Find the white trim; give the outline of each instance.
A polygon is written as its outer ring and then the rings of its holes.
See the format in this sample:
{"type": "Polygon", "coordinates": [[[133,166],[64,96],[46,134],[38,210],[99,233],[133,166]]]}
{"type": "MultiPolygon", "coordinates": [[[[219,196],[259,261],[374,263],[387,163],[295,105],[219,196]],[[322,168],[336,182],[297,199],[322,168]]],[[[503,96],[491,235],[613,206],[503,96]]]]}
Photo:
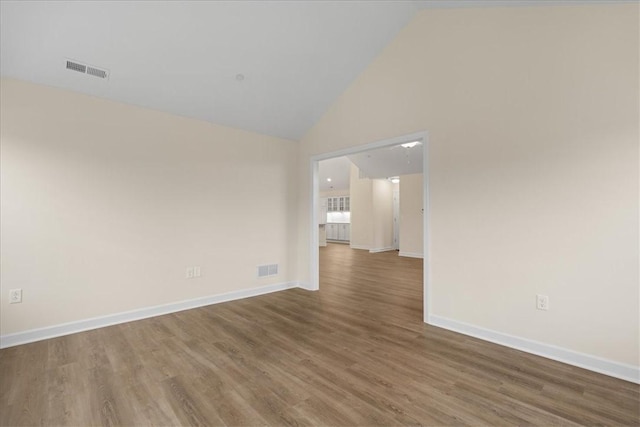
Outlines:
{"type": "Polygon", "coordinates": [[[399,256],[408,257],[424,259],[424,255],[420,253],[406,252],[400,251],[399,254],[399,256]]]}
{"type": "MultiPolygon", "coordinates": [[[[431,279],[430,258],[429,195],[429,188],[428,150],[429,144],[427,131],[414,133],[335,151],[310,156],[310,173],[311,199],[309,203],[311,209],[310,216],[310,233],[309,272],[313,290],[319,289],[319,252],[317,218],[317,205],[319,197],[318,172],[319,161],[340,157],[380,148],[398,145],[411,141],[422,141],[423,145],[423,207],[424,211],[423,220],[423,250],[424,254],[423,263],[423,291],[424,299],[423,320],[427,323],[431,309],[430,286],[431,279]]],[[[369,250],[369,248],[351,244],[351,248],[369,250]]]]}
{"type": "Polygon", "coordinates": [[[369,250],[369,246],[363,245],[356,245],[352,244],[350,245],[351,249],[364,250],[370,251],[369,250]]]}
{"type": "Polygon", "coordinates": [[[393,251],[396,249],[392,247],[384,247],[382,248],[373,248],[368,251],[371,253],[377,253],[382,252],[393,251]]]}
{"type": "Polygon", "coordinates": [[[128,322],[157,316],[219,303],[252,297],[298,287],[308,289],[297,282],[284,283],[268,285],[250,289],[236,291],[161,305],[149,307],[66,323],[0,336],[0,349],[42,340],[128,322]]]}
{"type": "Polygon", "coordinates": [[[310,216],[311,226],[310,253],[311,260],[310,265],[309,289],[307,290],[319,290],[319,227],[316,226],[319,224],[318,214],[319,196],[319,161],[312,157],[310,161],[311,209],[310,216]]]}
{"type": "Polygon", "coordinates": [[[432,315],[429,318],[429,324],[512,348],[582,368],[635,383],[640,383],[640,367],[626,364],[560,347],[503,333],[440,316],[432,315]]]}
{"type": "Polygon", "coordinates": [[[310,284],[302,282],[298,282],[297,285],[297,287],[308,291],[316,291],[319,289],[315,288],[314,290],[310,284]]]}
{"type": "Polygon", "coordinates": [[[429,144],[428,135],[425,133],[423,141],[423,230],[423,312],[423,321],[427,324],[433,306],[431,295],[431,249],[430,208],[429,175],[430,171],[429,166],[429,144]]]}

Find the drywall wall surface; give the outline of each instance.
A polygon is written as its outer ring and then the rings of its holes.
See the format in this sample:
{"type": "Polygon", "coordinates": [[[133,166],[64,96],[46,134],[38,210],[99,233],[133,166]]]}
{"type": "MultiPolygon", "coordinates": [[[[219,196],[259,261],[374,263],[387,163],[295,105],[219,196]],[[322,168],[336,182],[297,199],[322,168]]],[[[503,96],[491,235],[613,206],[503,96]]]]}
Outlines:
{"type": "Polygon", "coordinates": [[[0,88],[1,152],[1,335],[158,305],[289,281],[294,278],[291,260],[295,259],[296,203],[296,143],[10,79],[2,79],[0,88]],[[256,265],[276,263],[280,265],[278,276],[257,279],[256,265]],[[22,288],[23,303],[9,304],[8,289],[22,288]],[[185,279],[187,266],[200,266],[201,278],[185,279]]]}
{"type": "Polygon", "coordinates": [[[300,142],[298,278],[309,281],[309,157],[420,131],[429,132],[429,155],[431,307],[433,315],[635,366],[639,366],[639,276],[638,183],[639,5],[635,3],[501,8],[422,10],[338,99],[300,142]],[[536,310],[536,293],[550,296],[549,311],[536,310]]]}
{"type": "Polygon", "coordinates": [[[372,246],[370,250],[376,251],[393,249],[393,184],[389,181],[385,179],[373,179],[372,182],[372,246]]]}
{"type": "Polygon", "coordinates": [[[372,210],[372,180],[367,178],[359,178],[359,170],[355,165],[351,165],[350,180],[350,202],[351,212],[350,243],[351,247],[362,249],[370,249],[373,243],[372,236],[373,221],[372,210]]]}
{"type": "Polygon", "coordinates": [[[326,233],[326,225],[321,225],[323,226],[319,226],[319,231],[318,229],[319,237],[319,246],[321,247],[325,247],[327,246],[326,233]]]}
{"type": "Polygon", "coordinates": [[[349,196],[350,192],[349,188],[344,190],[332,190],[322,191],[318,194],[320,198],[332,197],[345,196],[349,196]]]}
{"type": "Polygon", "coordinates": [[[423,248],[423,174],[401,175],[399,184],[400,194],[400,198],[399,251],[399,255],[419,256],[424,255],[423,248]]]}
{"type": "Polygon", "coordinates": [[[373,251],[390,249],[393,245],[393,185],[390,181],[377,179],[360,178],[358,166],[352,165],[350,179],[351,231],[350,242],[351,248],[373,250],[373,251]]]}

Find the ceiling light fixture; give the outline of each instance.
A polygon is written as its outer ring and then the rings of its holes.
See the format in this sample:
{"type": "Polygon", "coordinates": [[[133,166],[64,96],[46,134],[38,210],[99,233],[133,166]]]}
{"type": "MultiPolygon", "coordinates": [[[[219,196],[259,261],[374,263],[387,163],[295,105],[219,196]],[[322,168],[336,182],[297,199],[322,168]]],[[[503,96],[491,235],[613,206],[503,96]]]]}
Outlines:
{"type": "Polygon", "coordinates": [[[401,144],[402,147],[407,148],[412,148],[422,143],[419,141],[414,141],[410,142],[401,144]]]}
{"type": "Polygon", "coordinates": [[[331,178],[327,178],[327,182],[331,182],[333,180],[331,178]]]}
{"type": "Polygon", "coordinates": [[[396,184],[400,182],[400,181],[399,177],[389,177],[388,179],[394,184],[396,184]]]}

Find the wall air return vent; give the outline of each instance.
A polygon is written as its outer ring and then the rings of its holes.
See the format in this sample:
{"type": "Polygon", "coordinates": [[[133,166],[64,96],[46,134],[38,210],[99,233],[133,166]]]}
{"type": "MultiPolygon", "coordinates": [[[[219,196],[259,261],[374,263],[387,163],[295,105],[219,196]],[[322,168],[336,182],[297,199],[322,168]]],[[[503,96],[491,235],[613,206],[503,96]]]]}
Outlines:
{"type": "Polygon", "coordinates": [[[269,265],[261,265],[257,267],[257,276],[258,278],[265,277],[274,276],[278,274],[278,264],[271,264],[269,265]]]}
{"type": "Polygon", "coordinates": [[[108,78],[108,70],[103,69],[89,65],[66,59],[66,69],[74,71],[104,79],[108,78]]]}

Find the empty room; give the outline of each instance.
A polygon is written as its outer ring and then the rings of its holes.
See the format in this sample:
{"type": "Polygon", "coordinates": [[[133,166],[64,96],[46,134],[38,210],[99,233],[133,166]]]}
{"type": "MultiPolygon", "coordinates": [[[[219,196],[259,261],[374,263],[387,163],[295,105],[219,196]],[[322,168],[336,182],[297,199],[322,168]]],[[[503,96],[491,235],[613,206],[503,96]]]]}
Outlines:
{"type": "Polygon", "coordinates": [[[640,426],[640,4],[636,1],[0,1],[0,425],[244,426],[547,425],[640,426]],[[338,188],[330,189],[323,163],[352,158],[338,188]],[[377,151],[396,154],[409,169],[387,170],[372,162],[377,151]]]}

